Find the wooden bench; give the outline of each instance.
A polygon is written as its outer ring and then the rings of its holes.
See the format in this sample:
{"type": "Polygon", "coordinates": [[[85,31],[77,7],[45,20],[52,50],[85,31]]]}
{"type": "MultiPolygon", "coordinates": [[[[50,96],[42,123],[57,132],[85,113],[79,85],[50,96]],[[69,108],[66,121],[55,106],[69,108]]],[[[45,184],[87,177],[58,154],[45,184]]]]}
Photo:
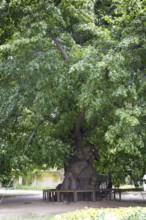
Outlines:
{"type": "MultiPolygon", "coordinates": [[[[56,202],[54,201],[60,202],[65,200],[68,195],[73,199],[71,200],[75,202],[79,201],[79,197],[80,193],[85,194],[85,198],[88,193],[88,199],[91,201],[97,201],[98,196],[99,194],[105,196],[106,199],[111,200],[113,197],[114,201],[116,198],[116,194],[118,194],[118,198],[121,202],[122,194],[124,192],[128,192],[132,191],[134,192],[143,191],[143,188],[130,188],[124,189],[118,188],[114,188],[112,189],[105,189],[87,190],[64,190],[48,189],[44,189],[43,192],[43,200],[49,201],[52,202],[56,202]]],[[[85,199],[86,201],[86,198],[85,199]]]]}
{"type": "Polygon", "coordinates": [[[105,198],[111,200],[111,190],[107,189],[103,189],[89,190],[64,190],[48,189],[44,189],[43,192],[43,200],[54,202],[55,201],[60,202],[65,200],[68,195],[70,195],[70,198],[72,198],[72,201],[76,202],[79,201],[79,197],[80,193],[85,194],[85,198],[84,198],[86,201],[86,195],[88,195],[88,199],[91,201],[97,201],[98,195],[104,194],[105,198]]]}
{"type": "Polygon", "coordinates": [[[122,192],[131,192],[129,191],[133,192],[136,191],[134,192],[143,191],[143,188],[126,188],[128,189],[124,188],[126,189],[114,188],[112,190],[113,196],[114,194],[113,198],[116,199],[116,194],[118,194],[119,200],[121,200],[122,194],[122,192]]]}

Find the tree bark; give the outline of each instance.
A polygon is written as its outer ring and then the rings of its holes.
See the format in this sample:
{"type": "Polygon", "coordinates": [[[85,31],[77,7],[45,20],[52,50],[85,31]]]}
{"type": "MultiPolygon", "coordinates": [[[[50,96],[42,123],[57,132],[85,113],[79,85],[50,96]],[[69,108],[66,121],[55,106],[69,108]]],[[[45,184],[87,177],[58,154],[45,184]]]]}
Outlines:
{"type": "MultiPolygon", "coordinates": [[[[93,146],[90,144],[85,142],[84,137],[83,125],[84,119],[84,112],[79,112],[77,116],[77,120],[76,121],[74,130],[75,146],[74,148],[76,152],[75,153],[70,160],[68,165],[65,170],[65,175],[63,183],[59,186],[60,189],[69,190],[88,190],[99,189],[102,182],[102,177],[97,172],[93,165],[93,161],[95,160],[95,152],[93,146]]],[[[80,193],[80,200],[84,200],[84,198],[85,194],[80,193]]],[[[88,198],[88,197],[89,196],[85,197],[88,198]]]]}
{"type": "Polygon", "coordinates": [[[60,51],[63,58],[67,63],[70,63],[70,61],[69,57],[61,45],[57,39],[53,34],[49,33],[50,36],[52,40],[60,51]]]}
{"type": "Polygon", "coordinates": [[[74,130],[75,140],[75,145],[77,148],[77,150],[80,150],[83,146],[83,130],[82,126],[84,118],[84,112],[79,112],[77,118],[75,126],[75,132],[74,130]]]}

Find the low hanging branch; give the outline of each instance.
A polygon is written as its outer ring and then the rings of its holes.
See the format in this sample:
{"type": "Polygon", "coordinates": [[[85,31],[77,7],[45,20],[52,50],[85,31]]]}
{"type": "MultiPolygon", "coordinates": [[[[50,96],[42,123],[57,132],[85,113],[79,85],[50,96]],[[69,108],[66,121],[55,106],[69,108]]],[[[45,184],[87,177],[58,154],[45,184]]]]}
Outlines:
{"type": "Polygon", "coordinates": [[[61,45],[57,39],[53,34],[49,33],[50,36],[52,40],[60,51],[62,55],[62,56],[67,63],[70,63],[70,61],[69,57],[61,45]]]}
{"type": "Polygon", "coordinates": [[[25,147],[26,148],[31,144],[32,144],[33,139],[35,136],[39,127],[43,122],[43,119],[39,120],[39,121],[33,131],[28,141],[28,142],[25,147]]]}

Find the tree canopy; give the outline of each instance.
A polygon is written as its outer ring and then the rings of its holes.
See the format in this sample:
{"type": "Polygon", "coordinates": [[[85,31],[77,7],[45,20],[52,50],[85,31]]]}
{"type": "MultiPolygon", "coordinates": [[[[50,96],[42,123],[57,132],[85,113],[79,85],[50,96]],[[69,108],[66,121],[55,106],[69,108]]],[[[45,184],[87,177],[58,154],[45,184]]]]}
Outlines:
{"type": "Polygon", "coordinates": [[[25,172],[36,167],[45,168],[49,166],[63,167],[74,153],[74,146],[89,143],[94,146],[99,159],[94,164],[99,173],[111,172],[115,183],[123,182],[128,174],[135,180],[139,179],[146,171],[146,73],[146,0],[104,0],[31,0],[1,0],[0,8],[0,115],[0,179],[3,183],[17,171],[25,172]],[[76,134],[81,133],[76,141],[76,134]],[[82,136],[82,144],[80,139],[82,136]]]}

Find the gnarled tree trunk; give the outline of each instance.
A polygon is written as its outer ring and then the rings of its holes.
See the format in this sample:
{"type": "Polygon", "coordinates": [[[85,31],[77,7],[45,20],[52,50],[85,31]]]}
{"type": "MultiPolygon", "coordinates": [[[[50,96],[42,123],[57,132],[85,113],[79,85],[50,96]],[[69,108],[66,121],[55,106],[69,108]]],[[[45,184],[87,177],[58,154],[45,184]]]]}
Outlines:
{"type": "MultiPolygon", "coordinates": [[[[71,159],[68,166],[66,167],[65,172],[65,177],[63,182],[60,187],[60,189],[67,190],[88,190],[99,189],[100,185],[102,181],[102,176],[98,174],[93,165],[93,161],[95,160],[95,152],[93,146],[90,144],[85,142],[84,136],[84,132],[82,128],[82,126],[84,118],[84,112],[79,112],[74,131],[75,147],[74,146],[75,153],[73,157],[71,159]]],[[[79,199],[83,200],[83,195],[81,195],[79,199]]]]}

